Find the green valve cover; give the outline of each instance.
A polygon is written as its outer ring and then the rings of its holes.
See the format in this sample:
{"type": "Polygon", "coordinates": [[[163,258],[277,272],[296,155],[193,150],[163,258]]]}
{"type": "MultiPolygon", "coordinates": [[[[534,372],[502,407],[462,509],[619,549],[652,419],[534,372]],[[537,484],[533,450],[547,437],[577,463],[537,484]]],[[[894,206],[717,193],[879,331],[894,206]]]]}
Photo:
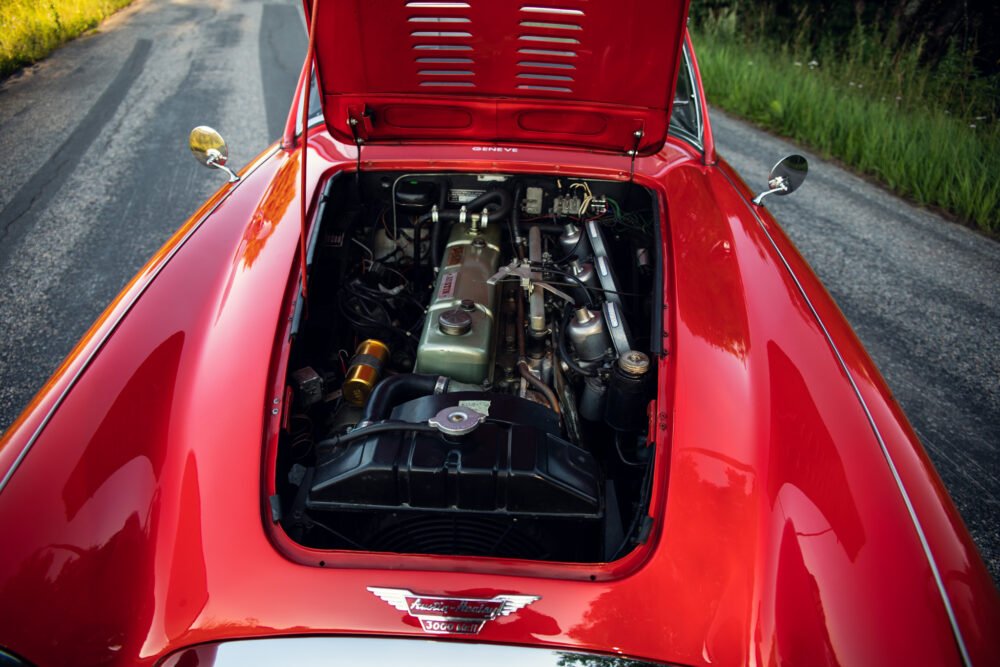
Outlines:
{"type": "Polygon", "coordinates": [[[492,378],[497,288],[486,283],[497,272],[500,260],[501,224],[494,223],[473,233],[468,225],[454,224],[451,230],[418,347],[415,372],[444,375],[457,381],[479,384],[492,378]]]}

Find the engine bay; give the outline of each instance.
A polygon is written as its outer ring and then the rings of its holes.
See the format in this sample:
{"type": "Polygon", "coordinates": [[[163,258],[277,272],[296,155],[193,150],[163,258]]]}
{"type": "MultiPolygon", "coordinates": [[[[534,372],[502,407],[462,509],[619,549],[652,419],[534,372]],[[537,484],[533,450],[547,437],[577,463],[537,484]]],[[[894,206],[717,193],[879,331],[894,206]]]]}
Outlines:
{"type": "Polygon", "coordinates": [[[368,172],[327,181],[309,247],[308,301],[299,305],[289,359],[286,396],[291,397],[279,441],[272,512],[292,540],[313,549],[494,557],[584,563],[607,562],[619,558],[647,539],[652,522],[648,515],[654,451],[648,408],[655,397],[663,331],[659,208],[654,192],[632,183],[539,175],[368,172]]]}

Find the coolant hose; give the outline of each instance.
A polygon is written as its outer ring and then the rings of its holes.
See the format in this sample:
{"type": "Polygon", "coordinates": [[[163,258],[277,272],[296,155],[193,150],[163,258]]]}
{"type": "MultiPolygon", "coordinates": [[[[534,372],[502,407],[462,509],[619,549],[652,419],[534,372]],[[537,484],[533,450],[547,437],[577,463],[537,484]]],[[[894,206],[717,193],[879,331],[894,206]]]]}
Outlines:
{"type": "MultiPolygon", "coordinates": [[[[489,217],[493,218],[502,219],[510,215],[512,208],[512,202],[511,197],[507,191],[502,189],[496,189],[485,193],[465,206],[469,212],[478,212],[485,208],[488,204],[496,204],[495,208],[489,211],[489,217]]],[[[458,221],[459,212],[455,211],[448,211],[454,214],[454,220],[458,221]]]]}
{"type": "MultiPolygon", "coordinates": [[[[428,212],[418,217],[414,224],[414,244],[414,268],[419,271],[421,264],[422,229],[425,224],[433,220],[434,216],[433,212],[428,212]]],[[[439,212],[444,210],[447,199],[448,186],[445,182],[440,189],[440,194],[437,208],[439,212]]]]}
{"type": "MultiPolygon", "coordinates": [[[[441,241],[443,222],[446,222],[446,218],[439,216],[439,219],[433,225],[431,231],[430,243],[431,261],[432,270],[437,270],[441,265],[441,241]]],[[[449,225],[453,222],[447,221],[449,225]]]]}
{"type": "Polygon", "coordinates": [[[423,396],[434,394],[439,382],[442,382],[441,391],[447,388],[448,380],[440,376],[424,374],[407,373],[391,376],[376,385],[369,398],[360,423],[366,423],[378,421],[385,419],[392,408],[402,402],[423,396]]]}
{"type": "MultiPolygon", "coordinates": [[[[466,215],[480,214],[483,210],[487,210],[489,219],[501,220],[510,215],[512,208],[512,200],[507,190],[497,189],[487,192],[465,205],[466,215]],[[491,209],[486,207],[492,205],[491,209]]],[[[441,249],[440,245],[442,223],[448,223],[459,222],[463,213],[459,210],[438,210],[438,218],[432,229],[431,244],[432,267],[439,267],[441,262],[441,249]]],[[[432,212],[421,216],[421,220],[431,220],[433,216],[432,212]]]]}

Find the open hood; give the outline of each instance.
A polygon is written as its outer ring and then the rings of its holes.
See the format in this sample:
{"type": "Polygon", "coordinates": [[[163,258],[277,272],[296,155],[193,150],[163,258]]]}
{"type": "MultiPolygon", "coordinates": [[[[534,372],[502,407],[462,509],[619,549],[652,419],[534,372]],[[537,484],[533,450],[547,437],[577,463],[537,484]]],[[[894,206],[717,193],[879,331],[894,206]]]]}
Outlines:
{"type": "Polygon", "coordinates": [[[327,127],[338,139],[351,142],[450,141],[557,145],[625,153],[652,154],[665,142],[689,0],[476,0],[435,2],[407,0],[319,0],[316,24],[315,57],[327,127]]]}

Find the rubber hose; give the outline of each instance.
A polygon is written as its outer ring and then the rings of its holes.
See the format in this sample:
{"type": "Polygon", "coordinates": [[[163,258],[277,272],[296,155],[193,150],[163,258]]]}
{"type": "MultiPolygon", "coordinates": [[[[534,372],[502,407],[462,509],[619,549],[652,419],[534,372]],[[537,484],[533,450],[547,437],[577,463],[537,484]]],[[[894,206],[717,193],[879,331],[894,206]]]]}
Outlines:
{"type": "MultiPolygon", "coordinates": [[[[504,219],[511,213],[512,207],[511,197],[505,190],[497,189],[487,192],[465,205],[467,216],[481,213],[484,209],[488,211],[489,218],[496,219],[504,219]],[[492,208],[486,208],[491,204],[496,205],[492,208]]],[[[440,242],[441,234],[440,227],[443,222],[453,223],[461,220],[461,210],[439,210],[438,219],[432,230],[431,248],[432,266],[439,267],[441,262],[441,253],[440,242]]],[[[431,214],[425,214],[430,220],[431,214]]]]}
{"type": "Polygon", "coordinates": [[[436,427],[425,424],[421,424],[406,422],[382,422],[359,428],[344,434],[326,439],[315,444],[316,448],[331,448],[352,441],[380,433],[405,431],[410,432],[425,432],[434,433],[438,431],[436,427]]]}
{"type": "MultiPolygon", "coordinates": [[[[421,249],[422,245],[421,234],[422,229],[425,224],[432,221],[433,217],[433,212],[428,212],[418,217],[414,224],[415,237],[414,260],[414,266],[417,271],[421,266],[421,249]]],[[[438,204],[437,206],[439,213],[444,211],[447,199],[447,194],[449,187],[447,183],[441,184],[438,204]]]]}
{"type": "Polygon", "coordinates": [[[400,403],[411,399],[433,394],[439,380],[439,376],[433,375],[408,373],[390,376],[375,386],[365,407],[361,422],[369,422],[380,421],[386,418],[390,410],[400,403]]]}

